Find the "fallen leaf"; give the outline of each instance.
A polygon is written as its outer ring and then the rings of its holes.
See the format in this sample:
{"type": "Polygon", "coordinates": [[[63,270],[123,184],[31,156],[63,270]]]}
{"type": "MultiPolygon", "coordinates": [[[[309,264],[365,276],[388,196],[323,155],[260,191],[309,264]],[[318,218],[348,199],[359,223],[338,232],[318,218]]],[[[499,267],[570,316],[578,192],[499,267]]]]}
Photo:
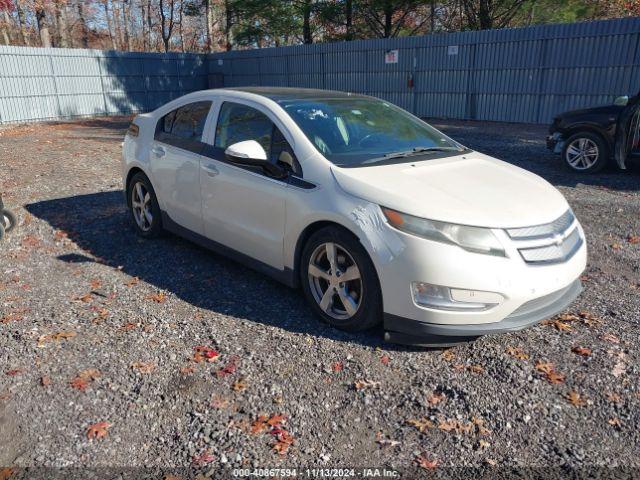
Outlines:
{"type": "Polygon", "coordinates": [[[493,459],[489,458],[484,459],[485,463],[493,467],[497,465],[497,461],[493,459]]]}
{"type": "Polygon", "coordinates": [[[229,406],[229,400],[228,400],[223,397],[219,395],[214,395],[212,398],[211,402],[211,406],[214,408],[219,409],[224,409],[229,406]]]}
{"type": "Polygon", "coordinates": [[[445,400],[446,396],[442,393],[435,393],[435,392],[431,394],[426,399],[428,404],[433,407],[435,406],[444,400],[445,400]]]}
{"type": "Polygon", "coordinates": [[[626,371],[626,364],[622,361],[618,361],[615,365],[612,370],[612,372],[613,376],[617,378],[623,375],[626,371]]]}
{"type": "Polygon", "coordinates": [[[88,380],[78,377],[73,378],[70,382],[71,387],[78,390],[83,391],[88,387],[90,382],[88,380]]]}
{"type": "Polygon", "coordinates": [[[467,368],[473,373],[478,374],[483,374],[485,370],[484,369],[481,365],[471,365],[467,368]]]}
{"type": "Polygon", "coordinates": [[[142,362],[134,362],[130,365],[132,369],[137,369],[140,373],[144,374],[148,374],[153,372],[156,367],[157,366],[153,363],[149,362],[148,363],[142,362]]]}
{"type": "Polygon", "coordinates": [[[388,355],[384,355],[380,358],[380,362],[384,365],[388,365],[390,362],[390,357],[388,355]]]}
{"type": "Polygon", "coordinates": [[[163,304],[166,300],[166,293],[164,292],[157,292],[159,293],[148,295],[146,298],[149,300],[151,300],[156,303],[163,304]]]}
{"type": "Polygon", "coordinates": [[[269,419],[269,417],[265,415],[260,415],[251,425],[250,433],[254,434],[258,434],[264,431],[268,430],[269,426],[267,422],[269,419]]]}
{"type": "Polygon", "coordinates": [[[129,331],[134,329],[138,326],[134,323],[128,322],[120,327],[119,330],[122,331],[129,331]]]}
{"type": "Polygon", "coordinates": [[[15,368],[17,369],[11,369],[5,372],[7,376],[15,376],[25,371],[26,370],[19,368],[15,368]]]}
{"type": "Polygon", "coordinates": [[[107,431],[111,426],[111,424],[107,422],[103,421],[90,425],[87,430],[87,437],[90,439],[98,439],[102,438],[106,436],[108,432],[107,431]]]}
{"type": "Polygon", "coordinates": [[[288,451],[294,440],[293,436],[287,431],[283,429],[274,429],[270,433],[276,437],[276,441],[273,447],[274,451],[281,455],[285,455],[288,451]]]}
{"type": "Polygon", "coordinates": [[[413,419],[407,420],[407,422],[406,423],[413,426],[417,429],[422,433],[426,432],[429,429],[434,428],[435,425],[434,425],[432,421],[425,417],[426,418],[418,419],[413,419]]]}
{"type": "Polygon", "coordinates": [[[139,277],[135,276],[129,281],[125,284],[129,288],[134,286],[138,284],[139,282],[139,277]]]}
{"type": "Polygon", "coordinates": [[[220,378],[230,375],[236,372],[237,368],[237,364],[236,362],[238,361],[237,357],[231,357],[229,361],[226,365],[216,372],[216,376],[220,378]]]}
{"type": "Polygon", "coordinates": [[[200,466],[206,465],[214,461],[216,457],[207,450],[206,450],[198,456],[194,456],[192,460],[193,464],[200,466]]]}
{"type": "Polygon", "coordinates": [[[11,478],[14,473],[14,469],[9,467],[4,467],[6,468],[0,468],[0,480],[7,480],[11,478]]]}
{"type": "Polygon", "coordinates": [[[52,382],[51,381],[50,377],[46,376],[42,376],[40,380],[41,386],[45,386],[44,387],[51,385],[52,382]]]}
{"type": "Polygon", "coordinates": [[[90,283],[90,286],[91,290],[95,290],[99,289],[102,285],[102,282],[98,279],[92,279],[90,283]]]}
{"type": "Polygon", "coordinates": [[[201,363],[201,362],[205,361],[209,363],[214,361],[218,358],[220,354],[215,350],[210,347],[200,345],[195,347],[194,348],[195,352],[193,356],[193,361],[197,363],[201,363]]]}
{"type": "Polygon", "coordinates": [[[622,246],[618,243],[614,243],[610,245],[613,250],[618,250],[622,249],[622,246]]]}
{"type": "Polygon", "coordinates": [[[416,456],[414,460],[417,465],[421,468],[427,470],[431,470],[436,469],[439,464],[438,459],[429,460],[425,453],[420,455],[416,456]]]}
{"type": "Polygon", "coordinates": [[[620,343],[620,341],[618,337],[612,334],[608,333],[604,334],[603,334],[601,338],[603,340],[611,343],[618,344],[620,343]]]}
{"type": "Polygon", "coordinates": [[[457,433],[470,433],[472,429],[472,424],[465,424],[453,419],[449,420],[444,420],[440,421],[438,425],[438,429],[447,432],[451,432],[453,431],[457,433]]]}
{"type": "Polygon", "coordinates": [[[380,445],[383,448],[390,447],[394,447],[400,445],[400,442],[395,440],[389,439],[384,437],[381,431],[376,432],[376,443],[380,445]]]}
{"type": "Polygon", "coordinates": [[[354,386],[357,391],[358,391],[366,389],[375,388],[379,386],[381,382],[366,380],[359,380],[355,382],[354,381],[354,386]]]}
{"type": "Polygon", "coordinates": [[[620,403],[622,399],[621,398],[619,394],[612,392],[609,392],[605,393],[605,395],[610,402],[616,403],[620,403]]]}
{"type": "Polygon", "coordinates": [[[268,419],[267,424],[274,427],[276,426],[280,426],[286,423],[286,416],[279,414],[278,415],[274,415],[268,419]]]}
{"type": "Polygon", "coordinates": [[[592,354],[592,350],[586,347],[573,347],[571,351],[576,354],[584,357],[588,357],[592,354]]]}
{"type": "Polygon", "coordinates": [[[452,361],[454,360],[456,356],[453,350],[454,349],[449,348],[444,350],[441,355],[446,361],[452,361]]]}
{"type": "Polygon", "coordinates": [[[343,370],[343,366],[342,362],[336,362],[332,364],[332,371],[335,373],[339,372],[343,370]]]}
{"type": "Polygon", "coordinates": [[[566,396],[566,398],[569,402],[570,403],[575,406],[582,406],[586,405],[586,402],[582,396],[574,390],[571,390],[566,396]]]}
{"type": "Polygon", "coordinates": [[[237,392],[243,391],[247,389],[247,384],[245,380],[243,379],[237,379],[232,386],[232,389],[237,392]]]}
{"type": "Polygon", "coordinates": [[[193,366],[185,366],[187,367],[182,367],[180,370],[181,373],[186,375],[194,373],[195,370],[193,366]]]}
{"type": "Polygon", "coordinates": [[[506,353],[515,358],[521,360],[525,360],[529,359],[529,355],[526,353],[520,348],[512,347],[508,347],[506,351],[506,353]]]}
{"type": "Polygon", "coordinates": [[[616,417],[615,417],[608,420],[608,424],[617,428],[621,428],[622,427],[622,423],[620,419],[616,417]]]}
{"type": "Polygon", "coordinates": [[[632,244],[636,244],[640,243],[640,236],[638,235],[630,235],[627,237],[627,241],[632,244]]]}
{"type": "Polygon", "coordinates": [[[555,366],[549,362],[537,362],[535,368],[540,372],[544,374],[549,383],[554,384],[558,384],[564,382],[565,376],[555,370],[555,366]]]}

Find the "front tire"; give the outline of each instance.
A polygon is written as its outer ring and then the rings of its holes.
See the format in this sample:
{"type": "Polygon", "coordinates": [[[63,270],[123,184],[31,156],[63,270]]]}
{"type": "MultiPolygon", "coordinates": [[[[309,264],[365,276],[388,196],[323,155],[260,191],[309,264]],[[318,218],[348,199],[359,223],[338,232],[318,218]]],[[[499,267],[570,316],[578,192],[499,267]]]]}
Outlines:
{"type": "Polygon", "coordinates": [[[315,312],[324,322],[343,330],[353,332],[366,330],[380,323],[382,318],[382,299],[380,287],[375,268],[366,251],[355,236],[342,228],[330,226],[317,231],[309,238],[302,252],[300,273],[303,292],[307,301],[315,312]]]}
{"type": "Polygon", "coordinates": [[[161,213],[154,190],[148,178],[141,172],[137,172],[131,179],[127,191],[128,204],[132,220],[137,233],[144,238],[153,238],[162,235],[162,226],[161,213]]]}
{"type": "Polygon", "coordinates": [[[1,213],[0,222],[4,228],[5,232],[7,233],[13,230],[17,224],[17,216],[11,211],[7,209],[3,209],[1,213]]]}
{"type": "Polygon", "coordinates": [[[610,154],[608,146],[606,142],[600,135],[590,132],[578,132],[567,139],[562,150],[562,156],[565,167],[574,172],[583,173],[595,173],[601,170],[607,165],[610,154]]]}

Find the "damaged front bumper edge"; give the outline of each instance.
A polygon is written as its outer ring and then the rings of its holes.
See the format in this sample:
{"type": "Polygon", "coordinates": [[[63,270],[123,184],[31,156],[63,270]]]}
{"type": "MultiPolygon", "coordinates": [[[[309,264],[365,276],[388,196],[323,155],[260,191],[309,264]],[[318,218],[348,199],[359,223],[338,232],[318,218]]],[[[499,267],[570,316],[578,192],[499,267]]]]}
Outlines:
{"type": "Polygon", "coordinates": [[[385,341],[398,344],[428,347],[444,347],[472,341],[483,335],[516,331],[526,328],[546,319],[553,317],[568,307],[582,292],[583,288],[580,280],[576,279],[573,283],[568,286],[559,297],[555,297],[548,303],[543,303],[533,310],[520,314],[513,314],[499,322],[484,324],[434,324],[426,323],[385,313],[384,315],[385,341]]]}

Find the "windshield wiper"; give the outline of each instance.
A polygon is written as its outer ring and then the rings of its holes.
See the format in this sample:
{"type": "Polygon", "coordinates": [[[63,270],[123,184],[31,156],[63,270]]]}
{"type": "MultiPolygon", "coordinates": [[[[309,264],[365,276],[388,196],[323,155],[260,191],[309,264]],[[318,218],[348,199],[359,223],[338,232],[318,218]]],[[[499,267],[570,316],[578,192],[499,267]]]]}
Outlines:
{"type": "Polygon", "coordinates": [[[418,154],[428,152],[434,152],[457,151],[462,151],[461,149],[454,147],[417,147],[406,151],[392,152],[379,157],[371,158],[361,163],[367,164],[381,161],[391,159],[407,157],[418,154]]]}

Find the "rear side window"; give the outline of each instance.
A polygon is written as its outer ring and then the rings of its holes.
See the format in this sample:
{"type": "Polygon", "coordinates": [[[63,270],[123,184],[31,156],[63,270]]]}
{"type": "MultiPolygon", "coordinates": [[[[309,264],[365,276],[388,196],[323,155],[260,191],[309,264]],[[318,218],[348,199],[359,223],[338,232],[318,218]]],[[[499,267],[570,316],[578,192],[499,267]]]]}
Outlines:
{"type": "Polygon", "coordinates": [[[212,102],[207,101],[203,102],[196,102],[185,105],[164,115],[159,121],[156,129],[155,140],[197,153],[201,151],[203,146],[202,141],[202,136],[206,119],[210,109],[212,102]]]}

